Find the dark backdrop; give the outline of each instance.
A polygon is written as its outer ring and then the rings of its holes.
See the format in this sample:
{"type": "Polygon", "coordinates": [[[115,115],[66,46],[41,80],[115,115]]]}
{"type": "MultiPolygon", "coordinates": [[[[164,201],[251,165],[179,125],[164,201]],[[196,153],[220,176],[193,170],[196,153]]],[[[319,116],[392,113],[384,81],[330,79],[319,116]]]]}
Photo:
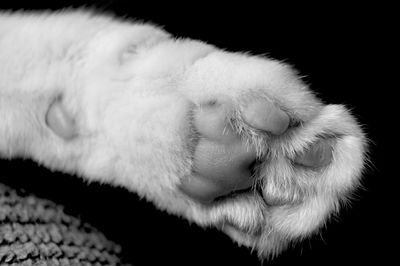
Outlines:
{"type": "MultiPolygon", "coordinates": [[[[146,8],[142,3],[131,1],[61,1],[49,3],[40,0],[24,3],[1,1],[0,8],[25,9],[56,9],[66,7],[94,6],[100,9],[164,25],[166,30],[178,36],[200,39],[232,51],[250,51],[254,54],[266,54],[294,65],[323,100],[330,103],[343,103],[351,107],[371,139],[370,153],[371,163],[363,179],[364,188],[358,190],[350,207],[343,210],[340,215],[331,219],[319,235],[285,252],[275,260],[264,264],[273,265],[287,265],[293,263],[301,265],[325,264],[329,262],[367,262],[373,259],[386,260],[397,245],[388,239],[396,240],[395,229],[394,207],[390,207],[389,188],[393,186],[394,174],[388,172],[391,153],[387,151],[393,137],[391,125],[395,125],[395,113],[389,110],[389,100],[396,90],[393,84],[388,83],[391,67],[384,61],[392,57],[387,51],[390,43],[386,34],[390,27],[390,15],[384,8],[372,6],[342,7],[328,6],[303,6],[301,10],[289,5],[278,7],[247,2],[236,6],[232,3],[222,9],[214,4],[202,2],[187,2],[181,5],[163,4],[148,1],[146,8]]],[[[204,230],[181,219],[156,210],[153,205],[122,189],[86,183],[75,177],[54,173],[39,167],[33,161],[0,161],[1,182],[14,186],[21,187],[66,206],[66,211],[78,216],[100,229],[111,239],[122,245],[126,256],[137,265],[190,265],[197,262],[206,265],[261,265],[257,257],[245,248],[237,246],[224,234],[212,229],[204,230]]]]}

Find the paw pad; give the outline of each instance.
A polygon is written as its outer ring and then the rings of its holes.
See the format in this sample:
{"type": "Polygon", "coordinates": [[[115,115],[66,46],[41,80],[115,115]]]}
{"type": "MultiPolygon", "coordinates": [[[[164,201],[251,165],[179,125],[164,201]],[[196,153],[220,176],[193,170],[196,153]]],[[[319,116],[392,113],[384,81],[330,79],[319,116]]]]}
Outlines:
{"type": "Polygon", "coordinates": [[[244,120],[251,126],[257,129],[265,131],[274,135],[280,135],[284,133],[289,127],[290,119],[286,112],[277,107],[273,104],[265,100],[259,100],[250,103],[244,110],[242,114],[244,120]]]}
{"type": "Polygon", "coordinates": [[[77,136],[77,132],[76,128],[75,121],[72,117],[67,111],[62,104],[60,99],[56,99],[50,106],[46,114],[45,120],[48,127],[57,135],[61,138],[65,140],[71,140],[77,136]]]}
{"type": "Polygon", "coordinates": [[[333,158],[333,140],[327,139],[321,139],[314,143],[303,152],[297,155],[294,160],[294,163],[298,165],[313,168],[319,168],[324,167],[330,164],[333,158]]]}

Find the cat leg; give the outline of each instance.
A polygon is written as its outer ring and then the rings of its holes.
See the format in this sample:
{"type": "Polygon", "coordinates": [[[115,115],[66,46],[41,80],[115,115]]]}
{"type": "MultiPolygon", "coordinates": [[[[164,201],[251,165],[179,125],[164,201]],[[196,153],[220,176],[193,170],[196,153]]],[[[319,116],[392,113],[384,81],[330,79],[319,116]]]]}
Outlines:
{"type": "MultiPolygon", "coordinates": [[[[323,225],[327,218],[338,209],[358,183],[363,164],[365,149],[365,138],[358,124],[348,111],[341,105],[325,105],[315,98],[292,73],[280,73],[288,69],[282,69],[271,76],[290,76],[285,82],[289,91],[274,91],[274,86],[263,89],[243,90],[222,90],[227,87],[235,88],[236,84],[247,83],[247,79],[233,81],[234,85],[218,84],[221,89],[217,94],[203,89],[210,85],[202,83],[202,90],[190,89],[197,86],[198,80],[209,81],[189,74],[184,85],[186,92],[182,102],[182,94],[155,100],[161,95],[155,94],[145,98],[146,108],[140,110],[132,107],[121,111],[128,106],[138,106],[132,98],[124,97],[114,102],[115,106],[109,121],[105,121],[102,133],[119,148],[109,150],[120,159],[94,162],[95,168],[108,169],[111,161],[124,167],[114,168],[115,183],[126,187],[152,200],[158,207],[187,218],[203,226],[216,226],[228,234],[239,243],[255,248],[262,257],[276,255],[291,242],[307,237],[323,225]],[[129,146],[126,140],[134,136],[142,141],[129,146]],[[143,113],[153,114],[144,120],[143,113]],[[123,157],[135,159],[120,162],[123,157]],[[159,119],[169,113],[168,119],[159,119]],[[140,158],[146,158],[139,167],[140,158]],[[147,126],[151,126],[151,130],[146,134],[147,126]]],[[[47,125],[61,137],[60,128],[69,132],[75,127],[69,114],[51,106],[48,111],[61,114],[58,118],[62,121],[70,121],[69,127],[58,127],[62,122],[51,122],[47,125]]],[[[87,165],[83,167],[87,177],[94,176],[94,172],[87,165]]],[[[218,62],[204,65],[205,69],[216,66],[218,62]]],[[[251,61],[244,60],[244,67],[251,67],[251,61]]],[[[219,79],[212,79],[210,84],[217,83],[219,79]]],[[[103,141],[97,142],[97,146],[105,145],[103,141]]]]}
{"type": "MultiPolygon", "coordinates": [[[[177,40],[169,38],[137,46],[129,43],[130,26],[124,24],[123,38],[119,39],[119,23],[114,21],[114,26],[90,36],[78,45],[79,56],[72,56],[77,62],[61,61],[60,65],[53,65],[56,71],[38,77],[60,77],[61,79],[38,83],[56,87],[60,84],[66,86],[57,94],[34,94],[30,89],[19,95],[18,91],[9,92],[14,98],[0,97],[0,112],[11,115],[0,125],[0,151],[6,158],[18,155],[31,158],[51,168],[75,174],[93,180],[125,187],[152,201],[159,208],[184,217],[202,226],[215,226],[226,232],[237,242],[255,249],[263,257],[277,254],[290,243],[309,236],[320,228],[332,213],[336,212],[358,184],[363,165],[366,146],[363,132],[350,112],[343,105],[326,105],[316,97],[289,66],[268,58],[226,52],[200,42],[181,39],[177,40]]],[[[61,55],[75,55],[74,38],[61,55]]],[[[24,85],[31,86],[29,77],[24,85]]],[[[37,78],[37,72],[31,71],[31,75],[37,78]]]]}

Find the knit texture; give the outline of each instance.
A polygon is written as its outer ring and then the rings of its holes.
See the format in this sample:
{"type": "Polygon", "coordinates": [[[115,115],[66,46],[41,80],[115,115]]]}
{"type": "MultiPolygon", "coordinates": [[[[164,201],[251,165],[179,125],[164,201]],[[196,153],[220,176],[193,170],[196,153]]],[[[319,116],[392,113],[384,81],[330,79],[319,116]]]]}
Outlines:
{"type": "Polygon", "coordinates": [[[78,219],[65,214],[62,207],[47,200],[40,199],[34,196],[21,191],[16,191],[10,188],[0,184],[0,265],[126,265],[120,261],[119,256],[122,248],[105,238],[105,236],[92,227],[82,222],[78,219]]]}

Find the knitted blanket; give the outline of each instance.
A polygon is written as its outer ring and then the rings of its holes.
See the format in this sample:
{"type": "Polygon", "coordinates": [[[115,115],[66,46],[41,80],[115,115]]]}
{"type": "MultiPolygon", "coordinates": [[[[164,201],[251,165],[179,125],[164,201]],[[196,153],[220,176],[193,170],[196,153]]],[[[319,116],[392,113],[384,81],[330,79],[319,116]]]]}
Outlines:
{"type": "Polygon", "coordinates": [[[119,258],[121,250],[119,246],[106,239],[105,236],[92,227],[82,222],[78,219],[65,214],[62,207],[47,200],[40,199],[22,191],[17,191],[0,184],[0,265],[123,265],[119,258]]]}

